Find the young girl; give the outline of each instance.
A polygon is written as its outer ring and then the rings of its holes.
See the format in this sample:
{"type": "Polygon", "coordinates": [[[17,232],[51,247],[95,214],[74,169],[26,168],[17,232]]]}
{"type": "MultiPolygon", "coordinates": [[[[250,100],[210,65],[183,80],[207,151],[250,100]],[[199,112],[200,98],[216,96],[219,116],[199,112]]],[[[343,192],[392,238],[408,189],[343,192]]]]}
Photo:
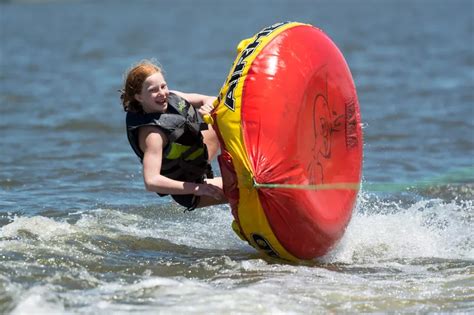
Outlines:
{"type": "Polygon", "coordinates": [[[152,62],[145,60],[130,69],[127,74],[121,97],[123,107],[127,114],[126,120],[127,134],[131,147],[140,159],[143,165],[143,175],[146,189],[157,193],[161,196],[170,195],[177,202],[189,210],[201,207],[227,202],[222,189],[222,178],[213,178],[212,171],[209,161],[216,156],[219,146],[217,137],[211,126],[203,123],[202,116],[210,113],[215,97],[198,94],[192,94],[169,90],[161,68],[152,62]]]}

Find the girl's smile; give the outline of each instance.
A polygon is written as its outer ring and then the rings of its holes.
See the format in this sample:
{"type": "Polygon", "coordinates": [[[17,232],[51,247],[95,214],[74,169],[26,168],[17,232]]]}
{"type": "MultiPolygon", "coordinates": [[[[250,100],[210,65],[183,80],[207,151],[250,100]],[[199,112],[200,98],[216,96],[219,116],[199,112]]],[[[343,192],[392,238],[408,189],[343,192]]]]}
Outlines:
{"type": "Polygon", "coordinates": [[[163,76],[159,71],[147,77],[143,84],[140,94],[135,94],[135,98],[141,103],[145,112],[165,112],[168,105],[167,100],[168,102],[169,90],[167,84],[163,76]]]}

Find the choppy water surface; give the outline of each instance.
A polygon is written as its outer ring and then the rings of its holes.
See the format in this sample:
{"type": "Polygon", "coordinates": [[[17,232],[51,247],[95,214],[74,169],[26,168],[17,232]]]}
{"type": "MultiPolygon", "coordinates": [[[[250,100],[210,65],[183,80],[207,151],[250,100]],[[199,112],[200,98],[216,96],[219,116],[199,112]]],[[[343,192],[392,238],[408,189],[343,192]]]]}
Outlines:
{"type": "Polygon", "coordinates": [[[0,152],[0,313],[15,314],[129,314],[222,314],[417,313],[474,313],[474,246],[473,242],[474,150],[474,10],[472,1],[360,1],[356,2],[272,1],[177,1],[118,3],[114,1],[0,1],[0,101],[0,152]],[[267,260],[237,238],[230,229],[232,218],[228,206],[212,207],[185,214],[177,206],[144,191],[139,166],[126,141],[118,92],[125,69],[137,60],[155,57],[164,65],[171,88],[216,95],[230,67],[237,42],[268,25],[287,20],[306,22],[322,28],[342,50],[352,71],[358,90],[364,124],[365,143],[363,188],[344,238],[329,255],[303,266],[267,260]]]}

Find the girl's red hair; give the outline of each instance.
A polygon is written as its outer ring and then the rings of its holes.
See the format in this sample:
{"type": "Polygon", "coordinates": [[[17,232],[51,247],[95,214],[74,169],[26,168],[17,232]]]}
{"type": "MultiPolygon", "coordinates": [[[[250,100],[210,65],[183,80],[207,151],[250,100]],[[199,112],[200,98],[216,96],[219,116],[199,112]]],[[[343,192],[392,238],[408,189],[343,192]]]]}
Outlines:
{"type": "Polygon", "coordinates": [[[161,66],[156,65],[153,61],[147,60],[143,60],[138,63],[130,68],[127,72],[125,81],[123,89],[121,91],[121,98],[122,104],[124,111],[129,112],[127,111],[138,112],[143,111],[142,106],[135,98],[135,94],[139,94],[141,91],[144,82],[149,76],[158,72],[162,72],[161,66]]]}

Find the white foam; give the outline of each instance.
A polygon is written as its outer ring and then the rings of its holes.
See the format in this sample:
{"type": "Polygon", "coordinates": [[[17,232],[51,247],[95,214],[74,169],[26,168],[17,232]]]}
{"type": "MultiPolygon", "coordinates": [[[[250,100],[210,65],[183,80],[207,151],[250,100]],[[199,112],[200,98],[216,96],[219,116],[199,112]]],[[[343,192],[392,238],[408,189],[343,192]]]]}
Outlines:
{"type": "Polygon", "coordinates": [[[216,207],[210,207],[205,209],[198,209],[199,213],[195,214],[189,214],[190,217],[184,222],[171,222],[161,225],[161,230],[166,233],[166,237],[172,239],[175,243],[199,248],[210,249],[217,249],[221,250],[243,248],[247,246],[246,243],[242,242],[234,232],[231,227],[233,218],[229,210],[216,207]]]}
{"type": "Polygon", "coordinates": [[[375,212],[371,211],[363,213],[357,211],[354,215],[341,242],[324,260],[331,262],[342,262],[346,263],[380,261],[391,259],[418,258],[449,258],[474,259],[474,250],[472,244],[474,240],[473,231],[465,214],[472,210],[472,203],[460,205],[454,202],[446,203],[440,200],[430,200],[428,201],[420,201],[404,209],[400,205],[379,203],[370,205],[380,208],[375,212]]]}
{"type": "Polygon", "coordinates": [[[26,231],[34,235],[43,240],[48,240],[54,237],[59,236],[75,233],[77,230],[73,226],[66,222],[59,222],[49,218],[41,216],[36,216],[32,217],[18,217],[14,218],[14,221],[0,228],[0,237],[13,237],[18,236],[20,231],[26,231]]]}
{"type": "Polygon", "coordinates": [[[240,240],[232,230],[231,226],[232,220],[232,216],[229,209],[216,206],[203,209],[198,209],[191,213],[181,213],[177,216],[168,217],[157,212],[156,217],[152,218],[145,218],[137,214],[126,213],[115,210],[107,209],[100,209],[94,210],[82,215],[76,224],[76,228],[100,231],[100,233],[112,237],[119,234],[126,235],[132,235],[141,238],[149,237],[165,239],[175,244],[191,246],[196,248],[225,250],[226,249],[245,248],[247,245],[240,240]]]}
{"type": "Polygon", "coordinates": [[[93,313],[100,309],[104,309],[115,314],[126,314],[131,311],[147,314],[164,312],[168,314],[207,314],[212,310],[214,314],[238,312],[243,313],[284,314],[292,314],[291,311],[281,311],[282,300],[276,288],[272,287],[272,290],[261,291],[261,286],[242,287],[230,290],[215,287],[199,281],[182,278],[169,279],[169,278],[154,277],[150,279],[141,280],[133,284],[124,285],[119,283],[105,285],[97,288],[105,296],[113,296],[118,297],[126,295],[131,297],[138,293],[143,299],[144,295],[153,301],[151,305],[138,307],[120,303],[115,303],[109,299],[107,300],[101,299],[91,305],[87,310],[93,313]],[[261,300],[263,295],[265,299],[261,300]]]}
{"type": "Polygon", "coordinates": [[[55,303],[48,301],[47,297],[49,296],[50,288],[47,286],[37,286],[28,290],[24,295],[17,298],[20,300],[16,306],[11,313],[11,315],[29,315],[33,314],[38,315],[51,315],[68,314],[65,310],[63,305],[59,302],[55,303]]]}

